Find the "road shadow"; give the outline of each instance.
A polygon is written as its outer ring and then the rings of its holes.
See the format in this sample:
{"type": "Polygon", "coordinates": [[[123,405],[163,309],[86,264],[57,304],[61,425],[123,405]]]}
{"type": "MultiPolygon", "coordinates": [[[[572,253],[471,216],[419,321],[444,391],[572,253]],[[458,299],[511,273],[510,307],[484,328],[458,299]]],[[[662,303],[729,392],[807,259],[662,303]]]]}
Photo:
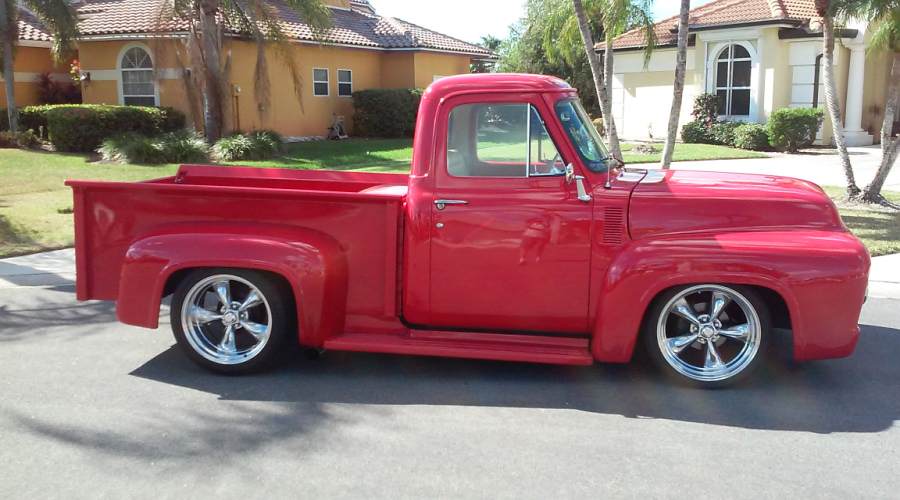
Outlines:
{"type": "Polygon", "coordinates": [[[116,321],[115,302],[101,301],[75,302],[71,300],[75,284],[45,287],[44,290],[60,292],[59,297],[49,296],[46,302],[34,307],[19,307],[5,303],[0,303],[0,343],[32,338],[53,333],[59,335],[68,335],[68,331],[61,333],[57,327],[77,325],[108,324],[116,321]]]}
{"type": "Polygon", "coordinates": [[[174,345],[131,373],[137,377],[214,394],[224,400],[305,403],[340,403],[374,405],[434,405],[568,409],[636,418],[655,418],[754,429],[801,431],[820,433],[845,432],[882,432],[900,418],[900,400],[895,393],[900,375],[900,330],[866,325],[856,354],[847,359],[794,365],[770,362],[750,383],[726,390],[708,391],[672,385],[642,363],[572,367],[354,353],[331,352],[318,361],[296,361],[277,371],[252,376],[227,377],[211,374],[192,365],[174,345]]]}

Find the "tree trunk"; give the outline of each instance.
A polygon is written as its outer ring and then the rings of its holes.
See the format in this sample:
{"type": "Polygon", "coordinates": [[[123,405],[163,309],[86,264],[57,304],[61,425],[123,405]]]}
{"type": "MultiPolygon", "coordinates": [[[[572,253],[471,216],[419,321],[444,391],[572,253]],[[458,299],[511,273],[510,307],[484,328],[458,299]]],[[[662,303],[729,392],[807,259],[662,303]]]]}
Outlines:
{"type": "Polygon", "coordinates": [[[660,168],[669,169],[674,151],[683,97],[683,92],[685,80],[687,46],[689,21],[690,0],[682,0],[681,4],[677,46],[677,57],[676,62],[673,100],[669,118],[666,142],[661,161],[660,168]]]}
{"type": "Polygon", "coordinates": [[[892,128],[900,106],[900,53],[895,52],[893,56],[892,67],[884,118],[881,134],[882,160],[874,178],[864,191],[862,200],[868,202],[883,202],[881,190],[886,179],[897,158],[900,154],[900,136],[892,138],[892,128]]]}
{"type": "Polygon", "coordinates": [[[200,5],[201,55],[203,63],[204,86],[204,124],[207,140],[212,143],[221,138],[224,118],[223,87],[220,47],[219,43],[218,4],[217,0],[203,0],[200,5]]]}
{"type": "Polygon", "coordinates": [[[847,184],[846,190],[849,198],[855,198],[859,196],[860,190],[855,181],[853,170],[845,143],[842,121],[839,106],[836,99],[836,89],[834,75],[834,19],[829,15],[824,15],[823,20],[823,54],[824,76],[824,89],[827,109],[832,125],[834,140],[845,175],[847,184]]]}
{"type": "MultiPolygon", "coordinates": [[[[612,107],[604,80],[604,75],[601,67],[599,58],[594,48],[594,42],[587,17],[581,0],[573,0],[573,5],[578,22],[580,32],[590,66],[604,122],[608,135],[608,140],[611,154],[617,159],[621,159],[621,153],[611,111],[612,107]]],[[[608,58],[612,63],[612,55],[608,58]]],[[[610,46],[606,46],[609,53],[610,46]]]]}
{"type": "MultiPolygon", "coordinates": [[[[18,33],[12,34],[7,34],[2,41],[3,45],[3,66],[2,70],[5,83],[7,113],[9,125],[9,130],[14,133],[18,131],[18,115],[14,92],[14,56],[13,37],[17,37],[18,33]]],[[[8,5],[6,0],[0,0],[0,26],[7,27],[9,24],[9,18],[8,5]]]]}
{"type": "Polygon", "coordinates": [[[604,113],[608,119],[606,125],[610,152],[615,159],[622,160],[622,154],[616,126],[614,120],[612,109],[612,89],[614,62],[614,53],[612,49],[613,37],[607,35],[606,40],[606,49],[604,53],[604,65],[603,69],[605,74],[604,80],[606,100],[602,104],[604,108],[604,113]]]}

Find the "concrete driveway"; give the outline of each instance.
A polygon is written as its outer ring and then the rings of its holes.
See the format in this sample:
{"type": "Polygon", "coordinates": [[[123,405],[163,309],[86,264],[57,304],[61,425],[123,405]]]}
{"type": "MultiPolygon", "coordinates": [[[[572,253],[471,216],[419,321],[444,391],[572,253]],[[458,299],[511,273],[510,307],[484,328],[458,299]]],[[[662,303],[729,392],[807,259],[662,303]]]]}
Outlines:
{"type": "MultiPolygon", "coordinates": [[[[844,186],[846,182],[839,157],[830,150],[811,150],[807,153],[793,154],[771,153],[768,158],[735,160],[719,160],[678,162],[673,164],[673,168],[680,169],[727,172],[755,173],[793,177],[811,181],[822,186],[844,186]]],[[[881,151],[879,146],[849,148],[851,160],[858,185],[863,188],[873,179],[881,160],[881,151]]],[[[895,167],[889,175],[883,190],[900,191],[900,168],[895,167]]],[[[640,166],[655,168],[655,164],[634,164],[640,166]]]]}
{"type": "Polygon", "coordinates": [[[900,365],[900,300],[870,299],[862,315],[863,334],[857,351],[851,358],[793,366],[777,359],[749,385],[723,391],[700,391],[670,386],[640,364],[625,366],[564,367],[334,352],[317,361],[297,360],[274,372],[248,377],[215,376],[197,369],[174,347],[164,310],[159,332],[116,324],[112,303],[74,301],[71,275],[63,253],[52,254],[41,270],[35,256],[0,262],[0,272],[6,273],[0,291],[0,498],[173,497],[281,498],[285,497],[404,498],[457,497],[473,498],[722,497],[892,498],[900,488],[900,399],[897,395],[900,365]]]}

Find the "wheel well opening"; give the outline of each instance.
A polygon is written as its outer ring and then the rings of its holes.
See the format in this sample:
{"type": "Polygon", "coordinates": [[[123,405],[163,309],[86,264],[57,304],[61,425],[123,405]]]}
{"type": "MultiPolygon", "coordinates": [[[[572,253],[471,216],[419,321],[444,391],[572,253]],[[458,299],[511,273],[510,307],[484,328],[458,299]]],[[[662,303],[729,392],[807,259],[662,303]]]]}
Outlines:
{"type": "Polygon", "coordinates": [[[219,272],[225,272],[239,270],[253,271],[253,272],[265,275],[279,284],[290,299],[294,302],[294,306],[296,306],[296,298],[294,295],[293,289],[289,282],[283,275],[269,271],[250,268],[229,268],[207,267],[193,267],[179,270],[171,274],[167,280],[163,290],[162,297],[166,297],[174,293],[182,282],[194,271],[213,269],[219,272]]]}

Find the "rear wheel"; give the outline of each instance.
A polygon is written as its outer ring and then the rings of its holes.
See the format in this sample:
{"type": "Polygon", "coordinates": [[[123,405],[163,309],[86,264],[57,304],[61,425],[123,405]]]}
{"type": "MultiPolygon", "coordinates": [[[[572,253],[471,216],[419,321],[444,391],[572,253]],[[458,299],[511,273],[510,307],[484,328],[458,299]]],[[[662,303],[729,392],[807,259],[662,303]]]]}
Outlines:
{"type": "Polygon", "coordinates": [[[283,354],[286,341],[295,333],[293,308],[289,290],[279,281],[267,274],[255,271],[232,269],[205,269],[192,272],[180,284],[175,293],[171,309],[171,322],[174,335],[179,345],[192,360],[204,368],[223,373],[243,373],[255,371],[268,367],[283,354]]]}
{"type": "Polygon", "coordinates": [[[745,378],[759,365],[767,344],[771,329],[768,309],[765,304],[751,288],[713,284],[704,284],[677,288],[664,293],[654,301],[644,326],[643,336],[649,356],[665,373],[682,382],[701,387],[719,387],[729,385],[745,378]]]}

